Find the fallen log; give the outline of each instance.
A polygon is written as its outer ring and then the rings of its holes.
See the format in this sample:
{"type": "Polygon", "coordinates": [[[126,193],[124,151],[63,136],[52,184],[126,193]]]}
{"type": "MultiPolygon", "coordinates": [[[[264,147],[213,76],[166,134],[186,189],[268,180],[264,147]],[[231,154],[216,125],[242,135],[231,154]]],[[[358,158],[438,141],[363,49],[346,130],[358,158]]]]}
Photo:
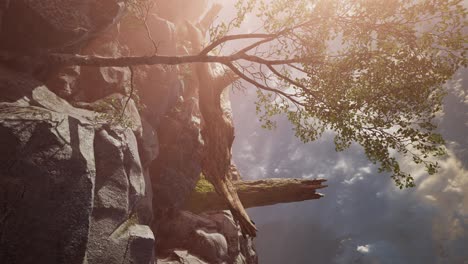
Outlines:
{"type": "MultiPolygon", "coordinates": [[[[265,206],[281,203],[297,202],[302,201],[321,198],[323,195],[315,191],[326,186],[321,184],[327,180],[323,179],[302,179],[280,178],[265,179],[252,181],[233,181],[233,185],[237,190],[238,195],[245,208],[265,206]]],[[[212,185],[208,181],[202,177],[197,184],[196,188],[187,201],[184,209],[197,213],[214,210],[225,210],[229,209],[227,205],[216,192],[212,185]]]]}

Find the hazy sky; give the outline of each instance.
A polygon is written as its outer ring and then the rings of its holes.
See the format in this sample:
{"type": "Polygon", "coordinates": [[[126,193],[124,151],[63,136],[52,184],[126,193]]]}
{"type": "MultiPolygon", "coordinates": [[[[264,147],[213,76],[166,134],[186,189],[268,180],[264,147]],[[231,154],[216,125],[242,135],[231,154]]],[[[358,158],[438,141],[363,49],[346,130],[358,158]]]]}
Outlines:
{"type": "MultiPolygon", "coordinates": [[[[466,76],[465,80],[451,83],[451,91],[445,101],[444,113],[440,118],[440,131],[448,141],[449,155],[441,161],[442,169],[437,175],[427,176],[421,168],[412,167],[402,160],[404,166],[415,176],[417,187],[406,190],[397,189],[388,174],[377,173],[376,167],[367,160],[360,147],[353,145],[348,151],[337,153],[334,149],[332,133],[325,133],[321,139],[305,145],[296,139],[287,121],[283,119],[278,119],[278,128],[273,131],[262,130],[256,121],[253,89],[246,94],[238,93],[232,95],[236,138],[233,149],[234,159],[245,179],[256,179],[268,177],[327,178],[329,187],[322,190],[326,197],[317,200],[258,208],[248,210],[259,229],[256,245],[261,263],[271,264],[350,263],[412,263],[445,263],[449,264],[468,263],[468,71],[462,71],[456,79],[466,76]]],[[[224,17],[230,12],[229,1],[221,1],[227,6],[220,17],[224,17]]]]}
{"type": "Polygon", "coordinates": [[[315,143],[304,144],[295,138],[288,123],[282,120],[275,131],[264,131],[255,120],[252,100],[246,100],[240,93],[233,96],[233,103],[236,132],[236,141],[234,145],[234,159],[244,177],[252,179],[268,177],[327,177],[329,187],[322,190],[326,197],[318,200],[251,209],[249,213],[260,229],[256,243],[261,263],[313,263],[362,263],[466,263],[461,260],[468,260],[468,192],[467,125],[468,102],[466,94],[467,81],[464,82],[465,97],[447,96],[445,112],[440,127],[451,147],[450,154],[441,161],[442,168],[439,174],[427,177],[422,170],[407,165],[417,179],[417,187],[403,191],[396,188],[388,175],[377,173],[375,167],[367,160],[359,146],[353,146],[345,152],[335,153],[331,132],[315,143]]]}

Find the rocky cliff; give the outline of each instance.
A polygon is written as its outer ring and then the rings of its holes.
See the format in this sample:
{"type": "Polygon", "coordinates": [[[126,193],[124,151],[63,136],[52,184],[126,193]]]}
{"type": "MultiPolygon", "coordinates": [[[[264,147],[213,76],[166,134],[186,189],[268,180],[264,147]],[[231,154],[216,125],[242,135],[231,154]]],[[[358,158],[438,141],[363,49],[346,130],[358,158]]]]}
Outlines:
{"type": "MultiPolygon", "coordinates": [[[[15,59],[10,56],[0,59],[0,263],[136,263],[258,263],[251,239],[242,236],[238,225],[228,211],[214,211],[196,214],[183,210],[186,201],[193,191],[201,173],[201,150],[204,143],[200,134],[201,126],[196,74],[191,66],[141,66],[129,68],[103,67],[61,67],[43,64],[39,61],[15,59]]],[[[190,40],[188,25],[196,26],[206,7],[205,1],[159,1],[142,9],[134,9],[133,1],[115,0],[3,0],[0,4],[0,50],[2,54],[38,54],[51,51],[112,56],[164,54],[169,55],[186,54],[197,48],[190,40]]]]}
{"type": "Polygon", "coordinates": [[[220,65],[205,63],[129,66],[120,63],[120,67],[82,66],[67,62],[67,58],[80,55],[97,55],[115,58],[133,56],[142,58],[153,55],[181,56],[201,53],[209,27],[220,10],[220,5],[207,6],[207,1],[157,0],[2,0],[0,7],[0,263],[24,264],[31,263],[76,263],[80,264],[107,263],[258,263],[253,243],[256,228],[244,208],[322,198],[315,190],[325,187],[322,180],[287,179],[268,179],[257,181],[243,181],[231,160],[234,129],[227,87],[239,77],[220,65]]]}

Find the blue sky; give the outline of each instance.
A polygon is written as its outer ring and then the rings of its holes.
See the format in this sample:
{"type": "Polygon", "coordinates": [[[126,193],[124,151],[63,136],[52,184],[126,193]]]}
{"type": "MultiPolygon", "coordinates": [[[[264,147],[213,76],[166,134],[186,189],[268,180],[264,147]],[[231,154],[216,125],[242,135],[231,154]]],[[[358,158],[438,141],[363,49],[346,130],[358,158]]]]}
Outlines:
{"type": "MultiPolygon", "coordinates": [[[[233,147],[233,159],[245,179],[257,179],[269,177],[302,178],[322,177],[328,179],[328,187],[320,191],[326,195],[323,199],[249,209],[248,212],[259,228],[258,236],[255,240],[260,262],[268,264],[352,263],[373,264],[407,263],[416,264],[464,264],[468,263],[468,177],[468,70],[462,70],[447,86],[449,93],[445,99],[443,112],[437,119],[439,130],[447,141],[448,155],[438,161],[442,168],[438,174],[429,177],[421,167],[415,167],[405,160],[401,160],[404,169],[412,173],[416,180],[416,188],[398,190],[388,174],[378,173],[375,165],[367,160],[360,146],[354,145],[344,152],[335,152],[332,132],[328,132],[315,142],[304,144],[295,138],[291,127],[285,119],[279,118],[277,129],[272,131],[262,129],[255,114],[255,89],[247,89],[246,93],[239,92],[231,93],[236,138],[233,147]]],[[[232,0],[220,1],[224,6],[219,19],[226,19],[233,11],[232,0]]],[[[247,17],[246,25],[238,31],[246,32],[255,28],[255,18],[247,17]]]]}
{"type": "MultiPolygon", "coordinates": [[[[451,82],[445,102],[444,112],[438,119],[440,131],[448,142],[449,154],[440,161],[442,168],[437,175],[427,176],[422,169],[402,160],[403,166],[415,176],[417,188],[398,190],[388,175],[377,172],[376,167],[367,160],[359,146],[355,145],[343,152],[335,153],[332,132],[327,133],[316,142],[305,144],[296,139],[287,121],[279,118],[277,129],[272,131],[261,129],[255,115],[254,94],[237,92],[231,95],[236,131],[236,139],[233,149],[234,160],[245,179],[256,179],[268,177],[327,178],[329,187],[321,191],[326,195],[323,199],[249,209],[249,213],[260,229],[256,243],[261,263],[336,263],[464,263],[468,258],[468,182],[468,108],[467,79],[451,82]]],[[[467,75],[468,71],[463,71],[457,76],[458,80],[467,75]]]]}

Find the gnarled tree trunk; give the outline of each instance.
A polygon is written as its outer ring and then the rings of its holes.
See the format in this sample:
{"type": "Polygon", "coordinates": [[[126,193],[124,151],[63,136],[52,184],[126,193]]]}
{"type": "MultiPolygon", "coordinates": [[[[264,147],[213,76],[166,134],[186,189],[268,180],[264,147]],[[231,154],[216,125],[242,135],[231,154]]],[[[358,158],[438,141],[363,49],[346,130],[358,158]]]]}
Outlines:
{"type": "MultiPolygon", "coordinates": [[[[235,75],[228,71],[222,76],[217,75],[213,72],[212,65],[205,63],[196,63],[193,68],[196,74],[198,80],[199,90],[199,107],[203,119],[201,132],[204,143],[204,150],[202,161],[202,171],[207,178],[213,185],[216,191],[227,204],[233,215],[239,223],[243,234],[255,237],[257,229],[250,219],[241,202],[238,196],[235,188],[228,176],[231,165],[231,149],[234,138],[234,129],[232,121],[224,111],[221,104],[221,96],[224,89],[236,79],[235,75]]],[[[187,22],[187,32],[190,38],[193,50],[201,49],[206,29],[200,24],[198,28],[187,22]]],[[[207,14],[211,15],[212,11],[207,14]]],[[[204,23],[207,25],[211,23],[204,23]]]]}
{"type": "Polygon", "coordinates": [[[218,193],[226,200],[228,207],[239,222],[243,232],[251,236],[255,236],[256,232],[256,228],[250,220],[238,196],[235,188],[231,181],[227,176],[231,165],[231,149],[234,138],[234,129],[230,120],[223,113],[220,103],[220,90],[215,90],[216,87],[202,87],[200,90],[200,108],[204,121],[204,126],[202,130],[202,135],[205,143],[204,154],[202,162],[202,170],[205,175],[213,185],[218,193]]]}

